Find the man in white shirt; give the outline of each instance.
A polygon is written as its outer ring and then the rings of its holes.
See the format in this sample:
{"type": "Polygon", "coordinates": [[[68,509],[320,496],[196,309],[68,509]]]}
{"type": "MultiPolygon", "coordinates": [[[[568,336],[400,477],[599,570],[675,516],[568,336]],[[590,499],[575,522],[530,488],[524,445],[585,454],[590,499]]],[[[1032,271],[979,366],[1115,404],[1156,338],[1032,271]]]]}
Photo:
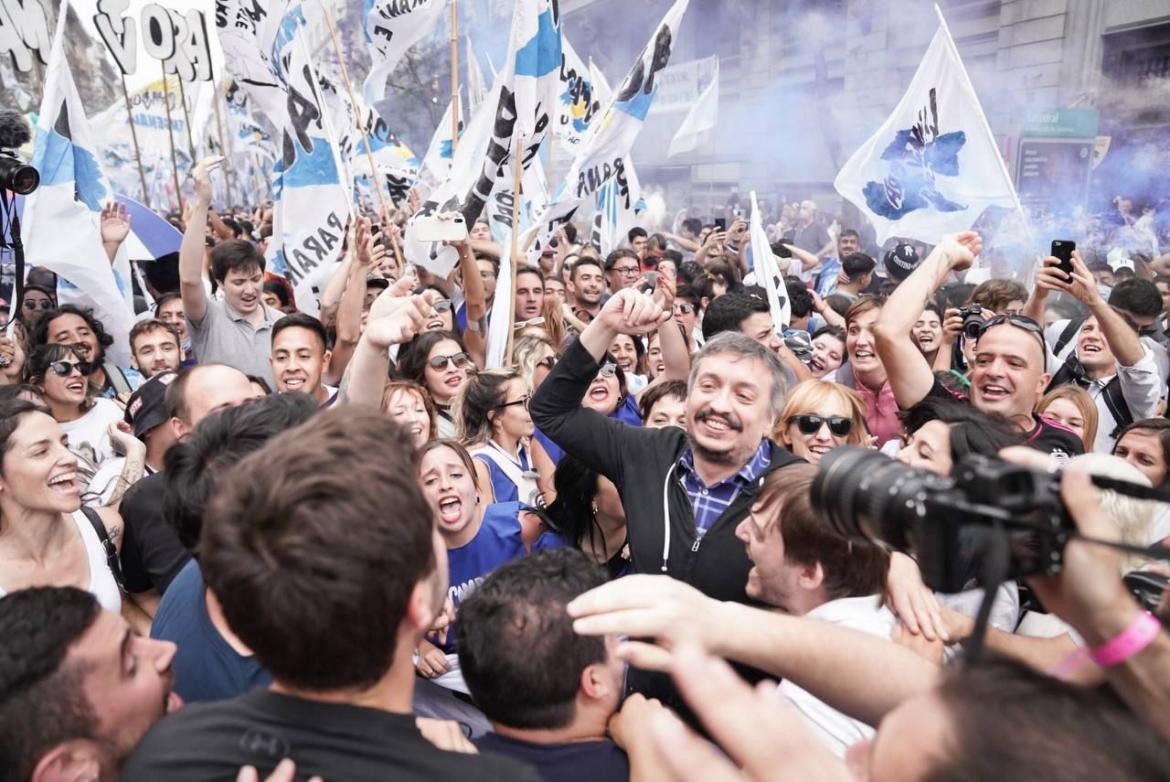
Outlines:
{"type": "Polygon", "coordinates": [[[1119,430],[1132,422],[1155,416],[1160,399],[1166,394],[1165,375],[1159,369],[1153,350],[1140,339],[1138,328],[1132,317],[1117,310],[1101,297],[1088,270],[1077,255],[1073,260],[1074,271],[1071,281],[1066,281],[1062,273],[1047,261],[1037,278],[1037,289],[1062,290],[1076,297],[1089,310],[1089,317],[1083,322],[1076,337],[1074,353],[1068,356],[1054,373],[1049,388],[1073,382],[1086,389],[1095,402],[1099,420],[1095,442],[1086,444],[1086,448],[1099,453],[1111,453],[1119,430]]]}
{"type": "MultiPolygon", "coordinates": [[[[881,604],[889,561],[888,554],[880,547],[836,536],[811,508],[809,499],[811,483],[817,471],[813,465],[798,465],[767,477],[749,516],[736,529],[754,565],[748,576],[747,595],[785,612],[838,625],[889,639],[897,621],[892,612],[881,604]]],[[[838,711],[786,680],[778,691],[798,709],[822,741],[842,759],[849,746],[873,736],[873,728],[838,711]]]]}

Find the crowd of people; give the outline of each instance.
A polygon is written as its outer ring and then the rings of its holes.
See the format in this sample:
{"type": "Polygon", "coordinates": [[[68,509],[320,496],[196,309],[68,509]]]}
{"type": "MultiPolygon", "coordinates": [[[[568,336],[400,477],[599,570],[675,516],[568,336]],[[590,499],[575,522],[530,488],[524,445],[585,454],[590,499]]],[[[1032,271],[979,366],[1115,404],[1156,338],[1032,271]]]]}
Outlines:
{"type": "MultiPolygon", "coordinates": [[[[1143,258],[1106,231],[1070,259],[1043,258],[1031,288],[988,271],[978,231],[941,236],[934,246],[893,240],[874,250],[869,227],[822,220],[813,201],[786,206],[770,229],[771,257],[756,256],[739,210],[718,221],[689,216],[673,231],[630,230],[626,245],[603,256],[569,223],[535,262],[500,278],[500,247],[483,221],[456,243],[458,266],[444,279],[400,258],[403,215],[358,216],[348,231],[344,260],[311,303],[265,265],[271,211],[218,215],[211,207],[213,162],[195,166],[174,290],[154,289],[129,335],[130,366],[118,366],[100,313],[58,301],[57,281],[33,259],[12,330],[0,350],[0,782],[71,780],[575,780],[824,780],[1166,779],[1170,772],[1170,614],[1156,545],[1170,545],[1170,507],[1149,490],[1170,490],[1170,423],[1165,416],[1169,375],[1170,247],[1156,239],[1143,258]],[[997,550],[960,531],[955,551],[847,534],[830,522],[814,487],[844,448],[864,449],[943,481],[977,456],[1058,473],[1062,504],[1081,536],[1062,537],[1058,563],[982,588],[997,550]],[[502,366],[488,367],[490,325],[502,317],[512,326],[502,366]],[[778,323],[763,288],[773,276],[792,315],[778,323]],[[943,592],[933,580],[943,555],[962,588],[943,592]],[[1091,482],[1099,475],[1146,489],[1140,498],[1091,482]]],[[[102,236],[111,260],[131,227],[122,210],[102,212],[102,236]]]]}

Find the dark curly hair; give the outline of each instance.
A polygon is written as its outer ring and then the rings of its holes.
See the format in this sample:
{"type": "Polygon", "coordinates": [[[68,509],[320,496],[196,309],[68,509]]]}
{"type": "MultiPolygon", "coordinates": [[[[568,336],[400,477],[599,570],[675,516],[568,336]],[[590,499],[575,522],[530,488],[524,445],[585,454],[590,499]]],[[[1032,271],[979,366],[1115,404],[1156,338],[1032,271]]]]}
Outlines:
{"type": "Polygon", "coordinates": [[[100,347],[99,355],[95,359],[98,363],[103,359],[105,350],[113,344],[114,340],[113,336],[107,333],[101,321],[95,317],[92,309],[69,304],[62,304],[46,313],[39,320],[32,334],[32,344],[36,346],[48,344],[51,322],[61,316],[70,314],[78,316],[84,319],[97,340],[100,347]]]}

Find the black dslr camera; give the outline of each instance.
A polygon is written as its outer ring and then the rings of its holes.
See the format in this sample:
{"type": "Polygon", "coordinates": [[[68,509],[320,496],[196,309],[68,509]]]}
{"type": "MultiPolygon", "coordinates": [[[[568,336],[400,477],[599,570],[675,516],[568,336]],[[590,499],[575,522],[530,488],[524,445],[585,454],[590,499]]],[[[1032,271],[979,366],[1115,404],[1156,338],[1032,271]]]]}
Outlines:
{"type": "Polygon", "coordinates": [[[839,535],[880,543],[916,554],[925,584],[944,593],[960,592],[980,577],[971,565],[998,536],[1006,535],[1009,559],[1006,577],[1013,578],[1059,572],[1063,548],[1075,527],[1060,498],[1060,474],[1039,472],[979,455],[967,455],[956,464],[950,477],[909,467],[871,450],[853,447],[836,448],[823,459],[811,488],[811,504],[839,535]]]}
{"type": "Polygon", "coordinates": [[[962,332],[961,332],[966,339],[971,340],[977,339],[981,332],[985,320],[983,316],[983,308],[977,304],[973,304],[959,308],[959,315],[963,319],[962,332]]]}
{"type": "Polygon", "coordinates": [[[28,142],[31,137],[29,129],[23,118],[17,111],[0,111],[0,190],[8,190],[21,195],[29,195],[39,186],[39,173],[35,167],[27,164],[17,156],[16,150],[28,142]]]}

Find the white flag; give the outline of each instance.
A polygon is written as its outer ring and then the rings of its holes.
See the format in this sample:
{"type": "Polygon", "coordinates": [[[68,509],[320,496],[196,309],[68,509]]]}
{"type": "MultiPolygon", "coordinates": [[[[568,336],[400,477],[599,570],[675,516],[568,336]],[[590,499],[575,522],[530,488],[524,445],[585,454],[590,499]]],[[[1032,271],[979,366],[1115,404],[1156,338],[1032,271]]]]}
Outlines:
{"type": "Polygon", "coordinates": [[[551,204],[536,228],[542,233],[532,252],[539,253],[541,247],[546,246],[556,228],[572,219],[583,204],[592,202],[602,186],[612,178],[625,179],[624,161],[643,126],[645,119],[658,91],[657,75],[669,64],[673,44],[689,0],[677,0],[661,21],[624,80],[610,105],[597,120],[597,129],[587,137],[561,184],[553,195],[551,204]]]}
{"type": "Polygon", "coordinates": [[[410,261],[444,277],[457,263],[457,252],[451,247],[442,248],[432,257],[430,244],[418,240],[415,226],[418,218],[456,211],[461,212],[469,229],[481,214],[497,186],[506,186],[514,180],[517,148],[521,151],[522,169],[530,166],[552,122],[557,96],[561,58],[561,31],[555,3],[550,0],[517,0],[513,12],[507,60],[488,97],[466,127],[453,158],[450,175],[426,200],[407,228],[403,250],[410,261]]]}
{"type": "Polygon", "coordinates": [[[468,106],[469,112],[473,113],[486,98],[490,88],[483,75],[478,58],[472,44],[470,35],[465,35],[466,47],[468,94],[468,106]]]}
{"type": "Polygon", "coordinates": [[[513,294],[514,288],[511,252],[511,238],[510,233],[504,236],[500,242],[501,250],[497,286],[492,308],[495,316],[490,319],[485,358],[486,370],[504,366],[507,358],[506,354],[509,331],[514,328],[514,311],[513,294]]]}
{"type": "Polygon", "coordinates": [[[607,85],[602,91],[601,86],[594,83],[592,72],[572,47],[567,37],[563,37],[563,63],[560,71],[561,85],[553,135],[568,153],[575,155],[582,144],[595,119],[599,117],[610,98],[610,92],[607,85]]]}
{"type": "Polygon", "coordinates": [[[459,99],[458,94],[449,104],[433,135],[424,157],[419,173],[420,182],[429,187],[436,187],[449,176],[455,146],[452,139],[452,115],[453,109],[459,99]]]}
{"type": "Polygon", "coordinates": [[[91,307],[115,341],[108,351],[109,359],[122,366],[129,366],[128,334],[133,322],[132,293],[128,257],[123,249],[113,269],[103,247],[100,232],[100,209],[115,196],[98,163],[98,149],[65,56],[65,20],[68,15],[68,0],[62,1],[43,85],[43,96],[37,121],[32,165],[40,172],[40,186],[24,200],[21,236],[29,266],[43,266],[59,275],[59,302],[91,307]]]}
{"type": "Polygon", "coordinates": [[[780,333],[791,323],[791,304],[781,275],[778,282],[777,268],[771,249],[758,205],[755,191],[750,191],[751,214],[749,222],[752,256],[757,280],[763,283],[775,330],[780,333]]]}
{"type": "Polygon", "coordinates": [[[646,208],[646,203],[641,195],[640,184],[631,159],[627,157],[622,159],[625,176],[612,178],[597,192],[595,213],[592,226],[591,243],[598,248],[603,256],[620,247],[627,237],[630,229],[637,225],[637,218],[646,208]]]}
{"type": "Polygon", "coordinates": [[[692,106],[672,140],[668,152],[668,158],[698,149],[705,134],[715,129],[718,119],[719,97],[719,66],[717,58],[712,79],[700,95],[698,101],[692,106]]]}
{"type": "Polygon", "coordinates": [[[1017,207],[1014,189],[963,64],[946,28],[941,25],[902,99],[882,127],[852,155],[833,183],[839,194],[859,208],[875,227],[879,245],[892,236],[934,243],[944,234],[969,229],[988,206],[1017,207]]]}
{"type": "Polygon", "coordinates": [[[372,66],[362,89],[367,102],[374,103],[384,99],[387,79],[407,51],[425,37],[440,19],[447,3],[442,0],[366,0],[364,31],[372,66]]]}

